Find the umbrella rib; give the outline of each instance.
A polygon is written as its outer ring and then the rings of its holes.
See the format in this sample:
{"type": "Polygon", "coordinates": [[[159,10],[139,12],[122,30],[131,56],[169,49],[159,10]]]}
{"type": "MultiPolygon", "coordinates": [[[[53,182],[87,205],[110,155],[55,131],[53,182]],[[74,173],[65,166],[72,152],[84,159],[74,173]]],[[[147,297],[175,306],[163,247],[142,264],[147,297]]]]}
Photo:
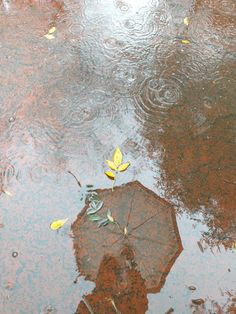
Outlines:
{"type": "Polygon", "coordinates": [[[132,234],[129,234],[129,236],[134,238],[138,240],[144,240],[155,243],[164,244],[166,243],[164,242],[158,241],[154,241],[153,239],[145,237],[139,237],[132,234]]]}
{"type": "Polygon", "coordinates": [[[112,244],[107,245],[103,245],[103,247],[108,247],[112,246],[117,243],[117,242],[123,238],[123,235],[121,236],[111,243],[112,244]]]}
{"type": "Polygon", "coordinates": [[[105,228],[106,231],[112,234],[119,235],[121,234],[117,232],[115,232],[115,231],[108,228],[105,228]]]}
{"type": "Polygon", "coordinates": [[[157,215],[159,213],[157,213],[153,215],[147,219],[143,222],[131,229],[131,232],[137,229],[149,221],[157,215]]]}
{"type": "Polygon", "coordinates": [[[133,205],[135,192],[134,191],[133,195],[130,208],[129,211],[129,215],[128,213],[126,228],[128,227],[130,219],[131,213],[133,209],[133,205]]]}
{"type": "Polygon", "coordinates": [[[86,307],[88,310],[90,314],[95,314],[92,309],[91,306],[86,299],[85,295],[83,295],[83,297],[81,298],[83,298],[82,302],[86,305],[86,307]]]}

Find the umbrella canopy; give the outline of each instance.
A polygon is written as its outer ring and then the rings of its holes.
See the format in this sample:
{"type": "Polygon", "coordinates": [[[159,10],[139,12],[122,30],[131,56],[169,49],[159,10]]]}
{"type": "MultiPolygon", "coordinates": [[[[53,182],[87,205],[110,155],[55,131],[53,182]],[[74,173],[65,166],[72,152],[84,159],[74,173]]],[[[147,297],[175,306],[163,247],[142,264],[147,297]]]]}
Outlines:
{"type": "Polygon", "coordinates": [[[74,235],[74,249],[79,272],[84,275],[87,280],[96,281],[101,263],[106,255],[112,256],[126,269],[128,264],[132,269],[135,268],[144,280],[147,292],[155,293],[159,291],[163,285],[166,277],[176,259],[182,250],[182,246],[176,222],[174,210],[172,206],[164,200],[138,182],[135,181],[114,189],[96,190],[104,204],[98,214],[106,216],[108,210],[110,210],[117,224],[111,223],[105,226],[98,228],[97,224],[89,220],[87,213],[87,204],[71,227],[74,235]]]}

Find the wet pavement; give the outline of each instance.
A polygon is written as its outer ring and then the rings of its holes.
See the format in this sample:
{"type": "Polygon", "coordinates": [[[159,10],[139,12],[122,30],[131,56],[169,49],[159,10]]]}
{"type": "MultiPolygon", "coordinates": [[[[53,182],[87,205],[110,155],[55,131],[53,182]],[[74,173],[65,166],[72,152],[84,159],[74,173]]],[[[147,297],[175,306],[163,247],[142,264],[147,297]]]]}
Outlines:
{"type": "MultiPolygon", "coordinates": [[[[160,292],[151,293],[141,289],[144,280],[137,269],[127,270],[127,292],[142,303],[135,313],[173,313],[236,313],[236,157],[236,111],[235,107],[236,85],[236,4],[234,0],[188,0],[174,1],[136,0],[32,1],[3,0],[0,5],[0,185],[0,314],[89,313],[82,300],[96,300],[97,296],[105,296],[106,281],[115,269],[123,274],[121,267],[113,257],[104,256],[99,269],[112,272],[99,271],[96,280],[86,280],[77,265],[73,244],[74,236],[71,226],[85,205],[86,184],[92,184],[95,189],[111,188],[111,183],[103,173],[107,168],[104,162],[118,145],[131,165],[120,177],[116,185],[137,181],[173,205],[183,250],[170,268],[160,292]],[[69,221],[60,231],[54,232],[49,227],[53,220],[67,217],[69,221]],[[68,170],[76,174],[82,184],[80,190],[68,170]],[[51,40],[44,36],[53,26],[57,28],[51,40]]],[[[121,313],[131,313],[124,289],[121,299],[121,313]]]]}

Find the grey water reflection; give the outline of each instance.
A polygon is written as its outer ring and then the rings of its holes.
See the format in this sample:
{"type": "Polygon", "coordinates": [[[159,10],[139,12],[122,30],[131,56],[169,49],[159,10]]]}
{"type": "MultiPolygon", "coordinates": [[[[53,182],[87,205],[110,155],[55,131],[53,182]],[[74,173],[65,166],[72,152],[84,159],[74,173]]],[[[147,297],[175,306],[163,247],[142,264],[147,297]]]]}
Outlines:
{"type": "Polygon", "coordinates": [[[73,313],[83,295],[92,291],[94,285],[82,279],[76,284],[72,283],[77,274],[73,251],[69,225],[58,234],[52,233],[48,226],[53,219],[67,217],[73,222],[84,204],[82,195],[66,171],[71,170],[77,174],[83,185],[91,183],[97,188],[109,187],[110,183],[103,175],[104,163],[115,147],[120,146],[132,166],[117,184],[138,180],[161,196],[176,205],[177,218],[184,250],[169,274],[165,285],[159,294],[150,295],[148,312],[157,313],[157,304],[161,314],[172,307],[182,313],[199,313],[212,311],[210,300],[215,300],[224,312],[229,298],[230,306],[234,312],[235,282],[235,227],[236,221],[235,200],[236,162],[235,158],[236,112],[234,104],[236,94],[235,89],[236,31],[235,24],[236,9],[234,0],[183,0],[177,1],[135,0],[64,0],[25,0],[3,0],[0,5],[0,142],[0,182],[1,186],[0,207],[0,259],[1,263],[0,310],[4,313],[45,313],[51,309],[60,313],[73,313]],[[190,301],[197,298],[207,299],[205,308],[196,309],[190,301]],[[207,270],[217,266],[213,290],[211,276],[205,276],[203,264],[207,270]],[[49,40],[44,36],[52,26],[56,26],[55,39],[49,40]],[[188,294],[185,285],[191,284],[195,282],[197,293],[188,294]],[[194,262],[195,268],[193,275],[188,267],[194,262]],[[18,257],[14,259],[11,254],[18,251],[18,257]],[[184,22],[184,17],[188,17],[188,26],[184,22]]]}

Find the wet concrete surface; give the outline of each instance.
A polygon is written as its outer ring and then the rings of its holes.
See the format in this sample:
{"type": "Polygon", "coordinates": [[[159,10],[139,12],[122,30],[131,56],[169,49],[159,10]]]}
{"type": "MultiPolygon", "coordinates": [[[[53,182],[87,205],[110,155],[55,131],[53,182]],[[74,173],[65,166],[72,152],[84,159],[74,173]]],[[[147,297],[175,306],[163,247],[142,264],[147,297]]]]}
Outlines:
{"type": "MultiPolygon", "coordinates": [[[[0,184],[0,314],[53,313],[73,313],[80,308],[83,296],[101,292],[96,290],[106,274],[93,281],[86,280],[77,268],[73,245],[73,236],[70,226],[84,206],[87,184],[93,184],[95,188],[110,188],[110,181],[102,174],[106,167],[104,163],[118,145],[132,166],[120,176],[117,185],[137,180],[174,206],[183,250],[172,267],[160,292],[144,294],[140,313],[183,313],[235,313],[236,283],[235,243],[236,239],[236,166],[235,149],[236,127],[235,90],[236,30],[236,5],[234,0],[188,0],[174,1],[136,0],[32,1],[3,0],[0,5],[0,184]],[[69,217],[69,222],[57,233],[48,228],[52,220],[69,217]],[[75,172],[83,186],[80,190],[67,170],[75,172]],[[43,37],[53,25],[56,29],[53,40],[43,37]],[[189,19],[187,25],[183,22],[185,17],[189,19]]],[[[142,280],[136,270],[130,270],[128,282],[142,284],[142,280]]],[[[121,269],[112,259],[108,264],[121,269]]]]}

